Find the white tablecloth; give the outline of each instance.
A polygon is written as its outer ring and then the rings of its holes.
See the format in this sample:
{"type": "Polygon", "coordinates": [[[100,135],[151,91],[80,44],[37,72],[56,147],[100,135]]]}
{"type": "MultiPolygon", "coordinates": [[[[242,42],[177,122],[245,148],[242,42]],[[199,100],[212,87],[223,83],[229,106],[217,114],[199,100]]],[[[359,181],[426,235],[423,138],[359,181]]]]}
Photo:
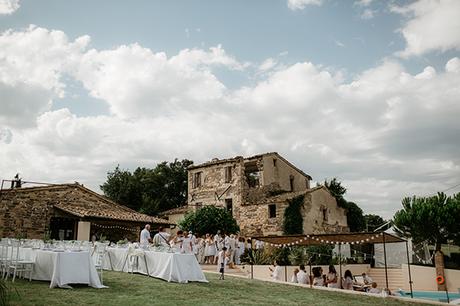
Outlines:
{"type": "Polygon", "coordinates": [[[97,288],[104,288],[100,281],[97,271],[91,258],[90,252],[86,251],[74,252],[60,252],[40,250],[35,250],[25,248],[21,249],[21,253],[25,259],[35,260],[35,264],[31,279],[37,280],[50,281],[50,288],[58,287],[65,288],[71,288],[68,284],[87,284],[92,287],[97,288]]]}
{"type": "MultiPolygon", "coordinates": [[[[138,258],[138,268],[133,270],[136,272],[165,280],[169,282],[173,282],[186,283],[191,281],[194,282],[207,282],[207,281],[196,258],[193,254],[184,254],[161,252],[136,250],[136,252],[143,252],[145,256],[145,260],[142,256],[138,258]]],[[[116,271],[128,272],[128,249],[110,248],[109,247],[107,256],[103,266],[107,269],[112,269],[116,271]]]]}

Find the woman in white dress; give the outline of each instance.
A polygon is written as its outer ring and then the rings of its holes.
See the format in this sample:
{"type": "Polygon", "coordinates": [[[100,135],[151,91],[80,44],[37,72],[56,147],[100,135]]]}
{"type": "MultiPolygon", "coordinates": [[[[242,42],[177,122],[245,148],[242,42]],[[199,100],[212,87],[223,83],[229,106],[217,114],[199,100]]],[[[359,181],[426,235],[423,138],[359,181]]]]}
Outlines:
{"type": "Polygon", "coordinates": [[[327,275],[326,282],[327,280],[327,286],[330,288],[339,288],[338,281],[337,273],[335,268],[334,265],[329,265],[329,271],[327,275]]]}
{"type": "Polygon", "coordinates": [[[353,290],[353,278],[352,274],[350,270],[346,270],[344,275],[344,279],[342,285],[343,285],[343,289],[348,290],[353,290]]]}
{"type": "Polygon", "coordinates": [[[238,245],[236,255],[236,264],[240,265],[241,263],[241,257],[245,250],[245,241],[243,237],[239,237],[238,240],[238,245]]]}
{"type": "Polygon", "coordinates": [[[214,260],[214,256],[216,255],[216,249],[215,244],[210,234],[206,234],[205,245],[205,263],[208,264],[212,264],[214,260]]]}
{"type": "Polygon", "coordinates": [[[322,271],[323,272],[321,267],[316,267],[312,270],[314,278],[313,279],[313,286],[324,286],[324,280],[322,275],[322,271]]]}
{"type": "Polygon", "coordinates": [[[183,231],[179,230],[176,234],[176,235],[170,242],[171,247],[173,248],[175,252],[180,252],[182,248],[182,243],[184,238],[183,235],[183,231]]]}
{"type": "Polygon", "coordinates": [[[197,239],[197,245],[196,243],[197,252],[196,257],[197,255],[197,261],[201,264],[203,264],[205,260],[205,241],[204,237],[200,237],[198,238],[197,239]]]}
{"type": "Polygon", "coordinates": [[[270,275],[273,280],[281,281],[282,279],[282,270],[281,266],[278,265],[277,260],[276,262],[275,260],[273,264],[274,268],[269,267],[269,269],[271,273],[270,275]]]}
{"type": "Polygon", "coordinates": [[[181,253],[186,254],[193,254],[193,247],[192,240],[188,233],[188,231],[185,231],[181,246],[181,253]]]}

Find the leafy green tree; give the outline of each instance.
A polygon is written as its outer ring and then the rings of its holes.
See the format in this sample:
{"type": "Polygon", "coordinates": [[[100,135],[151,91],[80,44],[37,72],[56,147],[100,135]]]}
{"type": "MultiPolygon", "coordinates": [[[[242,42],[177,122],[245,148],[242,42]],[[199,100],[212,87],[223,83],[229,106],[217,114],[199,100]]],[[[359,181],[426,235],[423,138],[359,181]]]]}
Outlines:
{"type": "Polygon", "coordinates": [[[347,220],[348,226],[351,232],[360,232],[365,230],[365,221],[362,209],[358,205],[353,202],[349,202],[345,200],[344,196],[346,192],[346,188],[342,186],[340,181],[334,178],[330,181],[325,180],[324,185],[336,199],[338,206],[347,209],[347,220]]]}
{"type": "MultiPolygon", "coordinates": [[[[426,242],[435,246],[435,263],[437,275],[444,276],[444,256],[441,250],[441,244],[451,240],[458,241],[460,237],[460,223],[458,219],[460,215],[460,192],[448,198],[444,193],[438,193],[437,196],[404,198],[402,202],[403,209],[399,210],[394,216],[393,221],[397,231],[404,237],[412,238],[415,243],[426,242]]],[[[445,285],[438,285],[438,290],[445,290],[445,285]]]]}
{"type": "Polygon", "coordinates": [[[301,208],[304,202],[304,196],[302,195],[294,198],[288,201],[289,205],[285,208],[283,223],[284,234],[288,235],[295,234],[303,234],[303,219],[301,213],[301,208]]]}
{"type": "Polygon", "coordinates": [[[205,233],[215,234],[219,230],[224,233],[236,233],[239,231],[239,227],[236,221],[228,210],[224,208],[214,207],[216,206],[209,205],[201,208],[194,212],[186,214],[185,218],[179,223],[179,227],[184,230],[191,230],[200,235],[207,234],[205,233]]]}
{"type": "Polygon", "coordinates": [[[386,221],[381,217],[377,215],[373,214],[366,214],[364,216],[366,227],[366,231],[368,232],[372,232],[376,229],[383,225],[386,221]]]}
{"type": "Polygon", "coordinates": [[[174,162],[164,162],[160,163],[153,169],[139,167],[132,173],[127,170],[120,170],[118,165],[113,172],[108,172],[106,183],[100,186],[105,195],[116,202],[124,205],[141,212],[153,215],[169,209],[181,206],[186,203],[187,193],[187,169],[193,162],[185,159],[181,161],[175,159],[174,162]]]}

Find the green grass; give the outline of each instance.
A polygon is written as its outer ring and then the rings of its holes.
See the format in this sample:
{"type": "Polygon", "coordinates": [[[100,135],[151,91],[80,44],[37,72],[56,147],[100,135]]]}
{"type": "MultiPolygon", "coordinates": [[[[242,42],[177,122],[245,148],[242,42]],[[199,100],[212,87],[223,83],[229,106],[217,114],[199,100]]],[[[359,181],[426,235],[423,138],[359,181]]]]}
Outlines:
{"type": "Polygon", "coordinates": [[[105,289],[95,289],[84,286],[79,286],[72,289],[49,289],[49,282],[18,280],[13,284],[9,283],[12,288],[11,305],[112,305],[217,305],[221,306],[232,305],[348,305],[354,306],[369,305],[415,305],[392,299],[384,299],[376,297],[359,296],[311,289],[233,277],[227,276],[224,281],[219,280],[216,274],[205,274],[210,283],[194,283],[184,284],[170,283],[143,275],[114,272],[104,272],[104,284],[111,288],[105,289]]]}

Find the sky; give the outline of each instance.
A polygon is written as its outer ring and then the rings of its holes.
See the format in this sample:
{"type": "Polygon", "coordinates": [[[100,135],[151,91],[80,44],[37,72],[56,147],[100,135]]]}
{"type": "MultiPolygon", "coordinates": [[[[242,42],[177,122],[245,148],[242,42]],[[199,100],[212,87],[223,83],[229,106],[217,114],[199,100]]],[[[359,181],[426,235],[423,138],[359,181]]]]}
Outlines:
{"type": "Polygon", "coordinates": [[[98,192],[108,173],[116,167],[133,170],[137,167],[154,167],[158,162],[187,158],[199,163],[215,158],[226,158],[276,151],[313,177],[314,183],[337,177],[347,189],[346,199],[357,203],[364,211],[390,218],[401,206],[401,199],[408,196],[428,196],[444,190],[448,195],[460,191],[460,0],[381,1],[371,0],[341,1],[337,0],[165,1],[120,1],[0,0],[0,179],[11,179],[18,172],[25,181],[60,183],[79,182],[98,192]]]}

